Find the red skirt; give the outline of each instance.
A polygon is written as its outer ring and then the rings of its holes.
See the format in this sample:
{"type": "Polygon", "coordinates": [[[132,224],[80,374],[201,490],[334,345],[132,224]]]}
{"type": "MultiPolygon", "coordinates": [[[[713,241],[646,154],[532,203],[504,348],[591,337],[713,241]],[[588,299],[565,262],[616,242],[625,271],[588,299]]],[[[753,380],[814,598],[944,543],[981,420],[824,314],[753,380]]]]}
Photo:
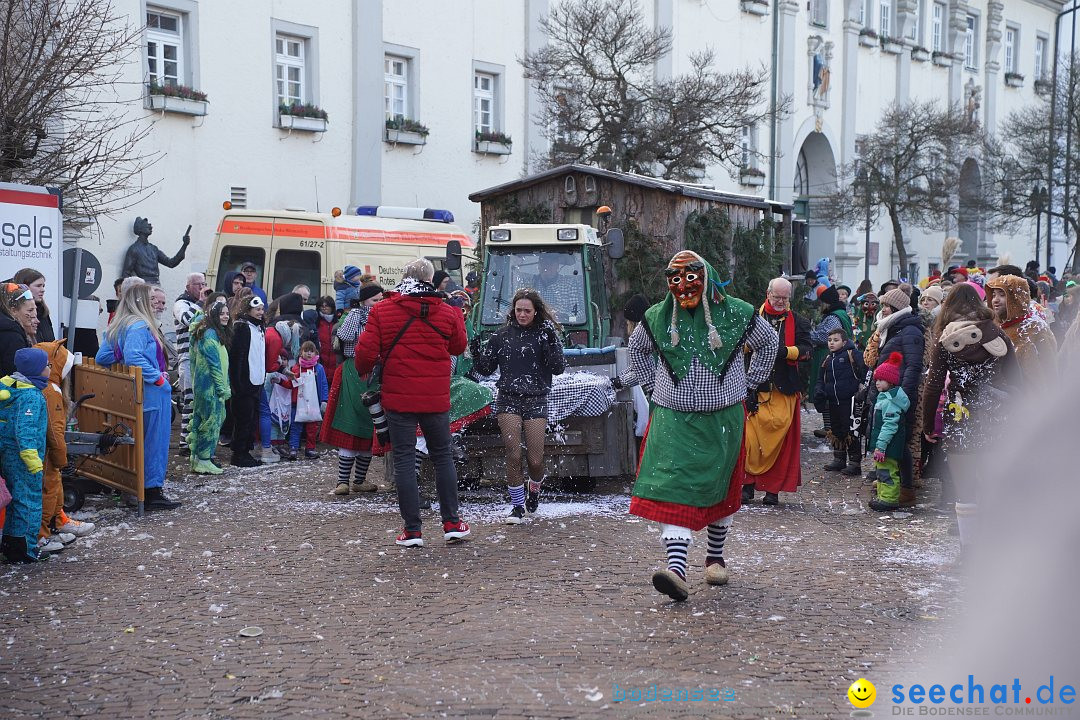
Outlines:
{"type": "Polygon", "coordinates": [[[321,436],[321,441],[342,449],[357,452],[370,451],[372,447],[372,438],[360,438],[333,428],[333,420],[341,393],[343,366],[339,365],[335,371],[332,386],[328,398],[327,409],[322,423],[321,436]]]}
{"type": "Polygon", "coordinates": [[[776,461],[770,469],[761,475],[746,473],[744,483],[755,485],[756,490],[769,493],[788,492],[796,492],[801,483],[801,415],[800,404],[796,402],[792,421],[776,461]]]}
{"type": "MultiPolygon", "coordinates": [[[[744,479],[745,445],[740,450],[730,481],[727,495],[723,501],[710,507],[697,507],[636,497],[632,497],[629,512],[634,515],[658,522],[698,531],[714,522],[737,512],[741,506],[741,492],[744,479]]],[[[647,426],[642,443],[642,449],[649,430],[647,426]]]]}

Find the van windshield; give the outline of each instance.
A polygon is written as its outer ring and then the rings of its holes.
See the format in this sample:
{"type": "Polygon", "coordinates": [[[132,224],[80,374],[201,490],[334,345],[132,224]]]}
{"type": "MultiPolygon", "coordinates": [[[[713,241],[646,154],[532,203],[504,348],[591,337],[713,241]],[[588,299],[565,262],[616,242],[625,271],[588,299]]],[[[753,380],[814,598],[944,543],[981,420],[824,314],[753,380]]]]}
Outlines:
{"type": "Polygon", "coordinates": [[[521,288],[534,288],[563,325],[585,325],[588,319],[588,308],[585,296],[583,265],[580,249],[549,249],[525,251],[509,251],[490,249],[483,288],[482,311],[482,324],[502,324],[510,311],[514,293],[521,288]]]}

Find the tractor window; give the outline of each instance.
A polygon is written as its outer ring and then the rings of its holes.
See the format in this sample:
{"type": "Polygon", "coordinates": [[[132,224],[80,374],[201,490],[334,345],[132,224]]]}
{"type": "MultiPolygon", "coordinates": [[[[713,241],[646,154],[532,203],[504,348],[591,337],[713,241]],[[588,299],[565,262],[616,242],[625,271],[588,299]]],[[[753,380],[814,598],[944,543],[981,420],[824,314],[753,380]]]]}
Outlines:
{"type": "Polygon", "coordinates": [[[589,310],[585,298],[584,276],[580,248],[565,250],[539,250],[528,252],[491,252],[488,259],[482,304],[482,324],[502,324],[510,310],[514,293],[521,288],[534,288],[553,311],[562,325],[587,325],[589,310]]]}
{"type": "Polygon", "coordinates": [[[225,246],[221,252],[218,270],[215,281],[215,290],[221,292],[230,292],[224,287],[225,281],[225,274],[231,271],[238,271],[245,262],[253,262],[257,267],[257,275],[256,282],[261,286],[265,268],[265,253],[263,249],[245,246],[225,246]]]}
{"type": "Polygon", "coordinates": [[[321,286],[321,255],[317,252],[302,250],[281,249],[277,251],[275,256],[272,293],[270,298],[277,298],[292,291],[295,286],[300,284],[307,285],[311,292],[309,304],[313,304],[317,301],[321,286]]]}

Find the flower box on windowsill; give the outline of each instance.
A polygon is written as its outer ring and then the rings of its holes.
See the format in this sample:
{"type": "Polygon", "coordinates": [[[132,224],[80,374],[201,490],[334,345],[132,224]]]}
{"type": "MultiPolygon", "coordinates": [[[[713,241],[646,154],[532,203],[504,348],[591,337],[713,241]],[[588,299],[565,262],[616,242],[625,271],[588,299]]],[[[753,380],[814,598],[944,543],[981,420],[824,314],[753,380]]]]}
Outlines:
{"type": "Polygon", "coordinates": [[[951,54],[939,51],[932,52],[932,60],[935,65],[946,67],[953,65],[953,58],[951,54]]]}
{"type": "Polygon", "coordinates": [[[1024,77],[1022,74],[1014,73],[1005,73],[1004,77],[1005,83],[1008,87],[1019,88],[1023,86],[1024,82],[1024,77]]]}
{"type": "Polygon", "coordinates": [[[765,180],[765,176],[764,172],[755,168],[748,168],[740,170],[739,181],[741,185],[753,187],[760,187],[764,185],[765,180]]]}
{"type": "Polygon", "coordinates": [[[879,43],[879,36],[873,30],[863,29],[859,35],[859,44],[865,47],[876,47],[879,43]]]}
{"type": "Polygon", "coordinates": [[[751,14],[761,16],[767,15],[769,11],[769,5],[767,0],[741,0],[740,5],[742,11],[751,14]]]}
{"type": "Polygon", "coordinates": [[[902,53],[903,47],[902,43],[897,39],[889,37],[882,37],[881,42],[882,48],[885,52],[896,55],[902,53]]]}
{"type": "Polygon", "coordinates": [[[282,129],[312,132],[326,132],[328,122],[326,119],[314,117],[306,117],[279,113],[279,125],[282,129]]]}
{"type": "Polygon", "coordinates": [[[1052,88],[1052,84],[1050,80],[1046,79],[1039,79],[1034,82],[1033,86],[1036,93],[1040,95],[1046,95],[1050,93],[1052,88]]]}
{"type": "Polygon", "coordinates": [[[930,51],[925,48],[919,47],[914,47],[911,52],[911,56],[914,61],[925,62],[930,60],[930,51]]]}
{"type": "Polygon", "coordinates": [[[421,145],[425,145],[427,136],[428,135],[412,131],[386,128],[385,133],[385,141],[390,144],[421,145]]]}
{"type": "Polygon", "coordinates": [[[165,95],[151,94],[149,98],[149,107],[153,110],[196,116],[204,116],[208,114],[208,102],[204,100],[197,100],[165,95]]]}
{"type": "Polygon", "coordinates": [[[507,155],[511,154],[512,148],[512,144],[508,143],[484,140],[474,140],[474,152],[481,154],[500,155],[507,155]]]}

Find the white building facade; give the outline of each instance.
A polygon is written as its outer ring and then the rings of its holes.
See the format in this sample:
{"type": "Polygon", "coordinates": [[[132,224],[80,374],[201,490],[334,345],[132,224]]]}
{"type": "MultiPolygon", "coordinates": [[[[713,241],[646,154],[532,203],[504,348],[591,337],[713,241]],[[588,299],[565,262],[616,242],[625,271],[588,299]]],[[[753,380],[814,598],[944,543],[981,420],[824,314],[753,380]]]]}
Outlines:
{"type": "MultiPolygon", "coordinates": [[[[162,282],[170,296],[180,291],[185,273],[205,268],[224,200],[248,208],[352,209],[357,205],[406,205],[449,209],[467,231],[480,213],[467,194],[526,175],[548,147],[533,119],[538,108],[517,60],[546,42],[538,21],[549,9],[549,0],[412,0],[408,2],[264,0],[121,0],[119,8],[147,30],[141,56],[125,68],[125,79],[140,99],[131,109],[153,124],[146,149],[160,151],[161,159],[144,174],[154,192],[136,206],[103,223],[82,245],[101,261],[104,283],[98,295],[109,296],[137,215],[154,221],[153,241],[171,256],[189,223],[193,240],[185,261],[175,270],[162,269],[162,282]],[[152,95],[151,86],[185,86],[206,94],[206,101],[152,95]],[[281,105],[316,105],[327,117],[303,117],[278,111],[281,105]]],[[[674,51],[655,68],[658,75],[683,73],[694,51],[712,47],[720,69],[745,65],[775,67],[776,93],[792,97],[792,113],[775,128],[747,128],[747,171],[734,175],[720,167],[708,168],[705,181],[723,190],[755,194],[795,203],[810,220],[811,258],[833,256],[835,275],[852,284],[863,277],[864,242],[861,228],[832,230],[814,223],[814,197],[828,191],[836,166],[855,159],[858,135],[872,130],[883,108],[896,100],[936,98],[969,107],[991,130],[1012,110],[1034,102],[1050,72],[1055,17],[1064,3],[1046,0],[978,0],[642,0],[646,21],[672,29],[674,51]]],[[[963,238],[965,256],[985,261],[1008,249],[1017,261],[1031,257],[1035,231],[1011,237],[989,234],[976,217],[962,217],[960,226],[911,235],[912,275],[927,275],[947,234],[963,238]]],[[[876,283],[896,274],[887,225],[880,224],[871,231],[879,249],[869,271],[876,283]]],[[[1061,245],[1054,256],[1063,265],[1061,245]]]]}

